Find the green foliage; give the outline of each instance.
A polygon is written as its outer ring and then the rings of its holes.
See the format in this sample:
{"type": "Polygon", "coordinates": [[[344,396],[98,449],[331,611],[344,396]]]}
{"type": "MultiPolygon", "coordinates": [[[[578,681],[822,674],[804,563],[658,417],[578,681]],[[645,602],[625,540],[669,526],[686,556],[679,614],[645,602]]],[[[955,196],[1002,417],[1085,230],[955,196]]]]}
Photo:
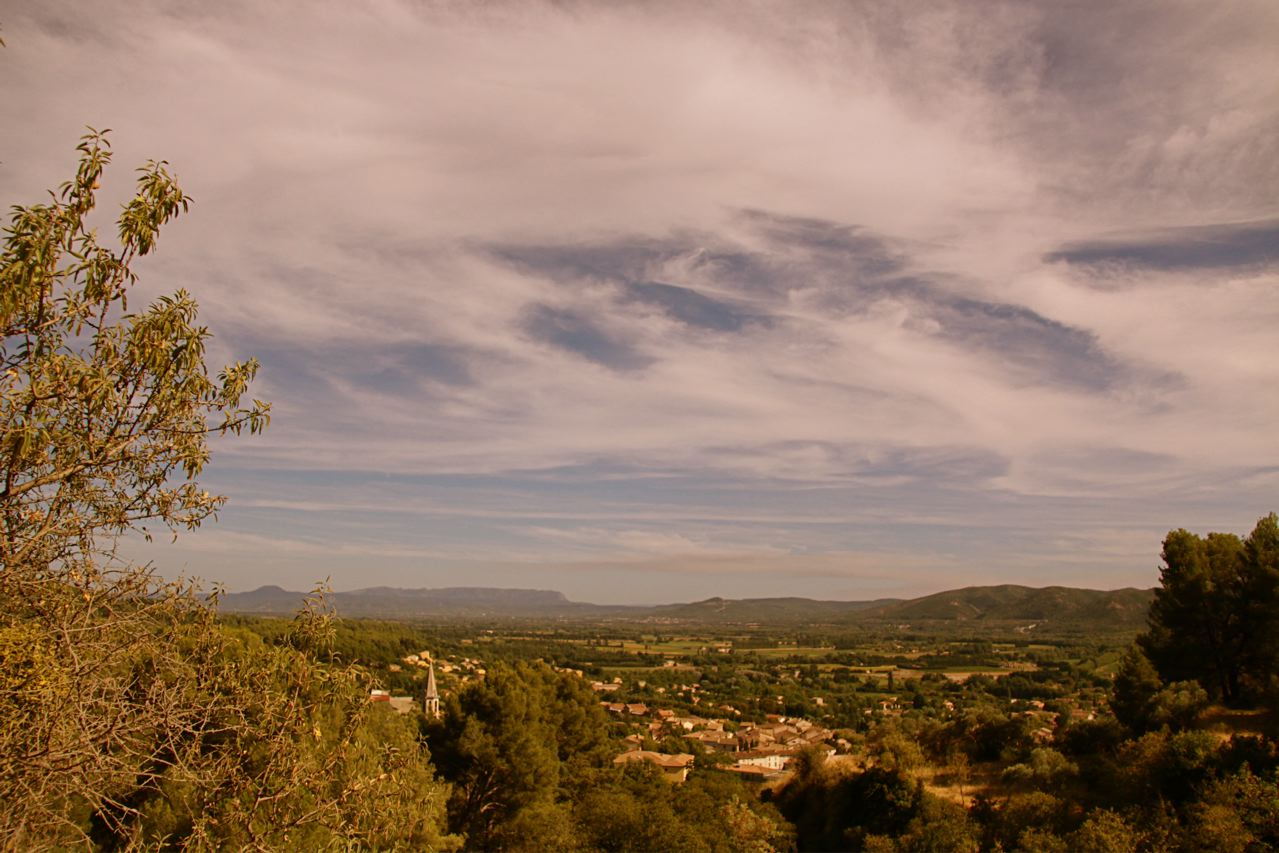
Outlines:
{"type": "Polygon", "coordinates": [[[1152,701],[1150,709],[1150,719],[1154,725],[1167,726],[1176,732],[1192,727],[1209,705],[1208,693],[1194,680],[1174,682],[1156,694],[1152,701]]]}
{"type": "Polygon", "coordinates": [[[961,713],[936,739],[939,744],[938,753],[944,754],[956,748],[966,753],[972,761],[983,762],[1013,759],[1025,753],[1031,746],[1029,718],[1008,715],[989,706],[980,706],[961,713]]]}
{"type": "Polygon", "coordinates": [[[885,769],[899,771],[904,774],[912,774],[923,766],[925,762],[923,751],[916,740],[899,731],[890,731],[875,743],[871,753],[875,758],[877,766],[885,769]]]}
{"type": "MultiPolygon", "coordinates": [[[[382,848],[447,849],[456,843],[442,834],[446,791],[437,781],[413,721],[368,702],[368,680],[355,669],[333,667],[297,649],[253,642],[227,644],[220,649],[215,675],[224,677],[215,698],[223,711],[212,720],[218,734],[200,741],[198,752],[165,769],[152,791],[141,791],[135,796],[139,838],[148,843],[177,839],[204,847],[315,848],[339,844],[382,848]]],[[[322,649],[327,630],[324,616],[310,610],[299,615],[295,632],[299,645],[322,649]]]]}
{"type": "Polygon", "coordinates": [[[702,853],[788,850],[791,846],[789,826],[774,809],[749,796],[738,778],[713,770],[696,770],[683,785],[675,785],[653,766],[638,761],[619,768],[612,763],[616,750],[597,700],[578,677],[554,671],[540,662],[490,665],[485,679],[468,683],[446,702],[445,718],[427,728],[437,767],[454,788],[448,805],[451,829],[465,835],[468,849],[518,850],[695,851],[702,853]]]}
{"type": "Polygon", "coordinates": [[[1043,791],[1057,792],[1075,779],[1078,774],[1079,767],[1057,750],[1049,748],[1036,748],[1031,751],[1029,760],[1009,766],[1003,771],[1003,779],[1023,787],[1027,787],[1043,791]]]}
{"type": "Polygon", "coordinates": [[[1127,732],[1115,717],[1104,716],[1094,720],[1084,720],[1072,723],[1059,733],[1058,741],[1064,753],[1073,756],[1090,756],[1113,753],[1123,741],[1127,732]]]}
{"type": "Polygon", "coordinates": [[[845,850],[882,849],[885,842],[914,833],[924,837],[929,815],[940,813],[921,783],[910,778],[900,770],[874,767],[860,772],[844,766],[834,767],[817,753],[809,752],[796,768],[794,774],[776,794],[774,800],[781,813],[796,826],[798,850],[845,850]]]}
{"type": "Polygon", "coordinates": [[[1111,703],[1111,707],[1117,719],[1131,732],[1139,735],[1164,726],[1179,731],[1191,727],[1209,704],[1207,692],[1196,681],[1190,680],[1175,682],[1165,687],[1154,667],[1138,646],[1133,646],[1125,655],[1115,679],[1111,703]]]}
{"type": "Polygon", "coordinates": [[[897,850],[924,853],[976,853],[980,849],[978,827],[969,819],[965,810],[957,804],[934,797],[924,797],[918,813],[907,826],[905,833],[894,841],[897,850]]]}
{"type": "Polygon", "coordinates": [[[1221,851],[1273,850],[1279,848],[1279,791],[1274,774],[1267,779],[1255,775],[1246,768],[1230,777],[1217,780],[1206,789],[1201,801],[1194,807],[1189,835],[1196,840],[1198,849],[1221,851]]]}
{"type": "Polygon", "coordinates": [[[519,663],[512,667],[499,664],[490,667],[485,679],[469,683],[446,700],[443,721],[428,728],[428,736],[441,774],[454,786],[448,808],[452,830],[466,835],[471,845],[490,847],[502,827],[529,810],[544,811],[593,777],[612,760],[613,751],[607,739],[607,722],[596,700],[579,678],[555,672],[543,664],[519,663]]]}
{"type": "Polygon", "coordinates": [[[1115,678],[1110,706],[1116,718],[1131,731],[1143,733],[1151,728],[1153,700],[1163,687],[1158,672],[1138,646],[1133,646],[1125,654],[1115,678]]]}
{"type": "Polygon", "coordinates": [[[768,853],[793,849],[790,827],[772,807],[765,806],[746,794],[738,779],[716,771],[696,773],[683,785],[673,785],[651,766],[635,762],[618,777],[583,794],[573,811],[580,831],[579,842],[583,850],[626,851],[687,851],[691,853],[768,853]]]}
{"type": "Polygon", "coordinates": [[[129,263],[153,250],[160,228],[190,205],[162,161],[141,168],[135,198],[126,204],[118,222],[119,248],[102,246],[89,222],[101,174],[111,158],[105,135],[94,132],[82,139],[77,174],[48,204],[14,208],[0,262],[0,453],[4,466],[0,503],[0,557],[5,565],[71,563],[92,558],[98,534],[115,535],[154,520],[172,529],[195,527],[216,511],[222,500],[199,488],[194,479],[209,459],[207,436],[213,432],[260,431],[269,422],[269,407],[260,401],[241,409],[240,401],[258,368],[254,360],[229,365],[213,380],[203,364],[207,329],[195,324],[196,304],[184,291],[160,299],[140,314],[125,314],[128,289],[135,279],[129,263]]]}
{"type": "Polygon", "coordinates": [[[1023,850],[1053,849],[1057,842],[1053,841],[1071,828],[1072,804],[1068,801],[1045,792],[1013,793],[1000,804],[989,800],[980,801],[973,810],[983,829],[983,847],[987,849],[1023,850]],[[1034,841],[1028,841],[1027,833],[1034,841]]]}
{"type": "Polygon", "coordinates": [[[1138,641],[1165,681],[1197,680],[1212,698],[1232,703],[1269,692],[1274,686],[1279,658],[1279,518],[1273,513],[1260,519],[1246,541],[1232,534],[1210,533],[1204,538],[1184,530],[1170,532],[1164,542],[1161,586],[1150,609],[1149,632],[1138,641]]]}
{"type": "Polygon", "coordinates": [[[1144,837],[1120,815],[1108,809],[1098,809],[1091,813],[1081,827],[1069,836],[1069,842],[1066,848],[1081,853],[1128,853],[1139,849],[1144,837]]]}

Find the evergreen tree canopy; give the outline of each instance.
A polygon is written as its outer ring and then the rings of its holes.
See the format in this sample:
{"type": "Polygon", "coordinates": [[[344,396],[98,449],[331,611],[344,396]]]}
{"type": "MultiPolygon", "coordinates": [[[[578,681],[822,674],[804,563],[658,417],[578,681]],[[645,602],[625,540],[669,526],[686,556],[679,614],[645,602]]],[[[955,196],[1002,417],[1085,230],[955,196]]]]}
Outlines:
{"type": "Polygon", "coordinates": [[[1274,513],[1260,519],[1245,541],[1232,534],[1210,533],[1204,538],[1183,529],[1170,532],[1164,542],[1161,582],[1150,611],[1148,631],[1138,642],[1165,682],[1197,680],[1212,697],[1232,704],[1269,688],[1274,683],[1279,648],[1279,520],[1274,513]]]}

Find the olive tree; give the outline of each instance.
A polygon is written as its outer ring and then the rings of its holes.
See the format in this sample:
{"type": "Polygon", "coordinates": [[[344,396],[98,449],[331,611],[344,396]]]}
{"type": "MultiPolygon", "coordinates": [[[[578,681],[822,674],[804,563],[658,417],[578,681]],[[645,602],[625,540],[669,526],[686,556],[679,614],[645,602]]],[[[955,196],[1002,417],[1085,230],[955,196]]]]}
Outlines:
{"type": "Polygon", "coordinates": [[[161,229],[191,204],[163,161],[140,168],[136,193],[117,216],[118,244],[104,245],[91,221],[110,151],[106,133],[91,132],[80,141],[77,174],[43,204],[13,208],[0,261],[0,848],[194,844],[198,846],[270,849],[356,842],[379,847],[441,848],[451,842],[440,833],[445,797],[411,722],[374,717],[363,672],[324,660],[331,618],[320,601],[300,613],[290,645],[275,647],[233,636],[218,625],[213,607],[187,582],[168,582],[116,555],[121,535],[192,529],[214,515],[223,501],[197,484],[214,434],[261,431],[269,422],[269,406],[257,400],[242,404],[259,365],[253,360],[235,362],[212,376],[204,361],[208,330],[198,324],[196,303],[182,290],[131,313],[132,262],[154,250],[161,229]]]}
{"type": "Polygon", "coordinates": [[[0,499],[0,558],[6,567],[27,564],[55,565],[66,571],[101,556],[100,540],[154,520],[172,529],[196,527],[224,500],[200,489],[195,479],[209,459],[207,439],[211,432],[259,431],[269,423],[269,406],[255,399],[247,409],[239,404],[258,368],[257,361],[238,362],[210,378],[203,357],[208,330],[196,324],[196,304],[185,290],[159,300],[140,313],[126,314],[132,261],[153,251],[161,227],[191,204],[161,161],[140,168],[136,194],[118,217],[119,247],[103,247],[88,220],[110,152],[103,134],[93,133],[81,140],[78,173],[46,204],[15,208],[6,234],[0,277],[0,453],[4,465],[0,499]]]}

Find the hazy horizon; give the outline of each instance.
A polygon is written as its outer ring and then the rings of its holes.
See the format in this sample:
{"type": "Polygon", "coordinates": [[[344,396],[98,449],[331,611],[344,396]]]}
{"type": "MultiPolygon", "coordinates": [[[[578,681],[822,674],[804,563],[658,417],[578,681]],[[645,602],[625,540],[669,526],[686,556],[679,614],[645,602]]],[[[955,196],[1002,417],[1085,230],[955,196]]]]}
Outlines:
{"type": "MultiPolygon", "coordinates": [[[[568,603],[607,607],[615,606],[632,607],[657,607],[665,605],[697,604],[717,599],[736,600],[762,600],[796,598],[807,600],[845,602],[853,603],[878,600],[905,601],[955,591],[962,588],[937,589],[927,591],[911,596],[886,596],[862,599],[844,598],[824,598],[820,595],[804,596],[753,596],[734,599],[728,596],[710,596],[694,599],[657,598],[650,600],[633,599],[623,602],[586,600],[567,595],[558,590],[544,588],[451,586],[447,587],[399,587],[387,585],[372,587],[333,588],[331,592],[340,595],[346,593],[362,592],[371,589],[388,589],[418,592],[426,591],[435,592],[462,589],[494,590],[504,592],[561,593],[568,603]]],[[[310,593],[312,589],[288,589],[272,583],[268,583],[249,588],[226,591],[234,594],[255,593],[265,589],[278,589],[285,592],[303,595],[310,593]]],[[[1097,589],[1078,587],[1066,587],[1087,592],[1121,592],[1136,587],[1122,587],[1111,589],[1097,589]]],[[[339,616],[343,615],[340,603],[337,609],[339,616]]],[[[1046,588],[1059,587],[1063,585],[1049,584],[1046,588]]],[[[1025,586],[1016,584],[1008,584],[1014,586],[1025,586]]]]}
{"type": "Polygon", "coordinates": [[[1145,589],[1157,583],[1160,541],[1170,528],[1246,532],[1279,501],[1279,5],[1272,2],[856,3],[465,3],[365,0],[343,3],[0,2],[0,83],[16,119],[0,127],[0,195],[6,204],[34,204],[71,175],[84,126],[109,127],[116,158],[103,183],[102,233],[144,160],[166,158],[195,203],[141,263],[132,308],[180,287],[192,292],[211,331],[210,364],[256,355],[263,367],[251,394],[274,403],[266,435],[216,442],[203,485],[230,498],[218,521],[171,543],[126,548],[167,575],[194,574],[232,589],[391,586],[544,588],[595,603],[695,601],[709,597],[907,598],[974,584],[1145,589]]]}

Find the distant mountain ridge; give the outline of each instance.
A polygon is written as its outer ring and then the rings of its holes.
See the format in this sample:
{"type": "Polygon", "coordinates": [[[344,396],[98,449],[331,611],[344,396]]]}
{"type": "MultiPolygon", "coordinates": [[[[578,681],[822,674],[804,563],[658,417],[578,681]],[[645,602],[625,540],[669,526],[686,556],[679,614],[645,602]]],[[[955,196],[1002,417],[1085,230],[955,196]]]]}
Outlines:
{"type": "Polygon", "coordinates": [[[1143,627],[1154,593],[1153,589],[1126,588],[1107,591],[1055,586],[1038,588],[1015,585],[1000,585],[952,590],[867,610],[863,618],[907,622],[930,621],[1018,621],[1096,623],[1138,628],[1143,627]]]}
{"type": "MultiPolygon", "coordinates": [[[[330,598],[340,614],[352,617],[415,618],[570,618],[613,618],[671,623],[742,625],[820,623],[824,624],[901,623],[1027,622],[1082,625],[1116,629],[1142,628],[1155,590],[1130,588],[1107,591],[1054,586],[1039,588],[1015,585],[965,587],[908,600],[892,599],[837,601],[790,597],[743,599],[709,598],[701,601],[654,606],[601,605],[570,601],[563,593],[553,590],[465,587],[407,589],[376,587],[333,593],[330,598]]],[[[248,592],[223,594],[219,605],[223,612],[251,614],[290,614],[300,607],[306,594],[270,585],[248,592]]]]}
{"type": "MultiPolygon", "coordinates": [[[[373,587],[332,593],[327,597],[342,615],[357,617],[420,617],[462,615],[524,615],[548,612],[572,611],[580,607],[595,608],[595,605],[578,605],[570,601],[560,592],[551,590],[469,587],[404,589],[391,587],[373,587]]],[[[249,592],[223,594],[219,608],[225,612],[268,614],[290,614],[298,608],[307,594],[285,590],[277,586],[265,586],[249,592]]]]}

